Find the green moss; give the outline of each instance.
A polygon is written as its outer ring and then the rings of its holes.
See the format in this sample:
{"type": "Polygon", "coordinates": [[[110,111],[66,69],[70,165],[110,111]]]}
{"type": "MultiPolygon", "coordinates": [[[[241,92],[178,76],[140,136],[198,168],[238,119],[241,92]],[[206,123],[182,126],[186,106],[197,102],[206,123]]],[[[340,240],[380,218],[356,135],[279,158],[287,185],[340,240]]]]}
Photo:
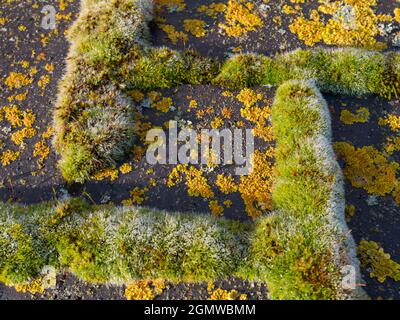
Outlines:
{"type": "Polygon", "coordinates": [[[88,149],[83,146],[77,145],[68,145],[65,149],[63,156],[59,164],[60,169],[63,176],[68,182],[83,182],[88,179],[89,179],[95,165],[94,160],[91,153],[88,149]]]}
{"type": "Polygon", "coordinates": [[[150,48],[142,58],[137,61],[128,80],[129,86],[141,90],[147,90],[161,88],[169,88],[177,86],[181,84],[208,84],[218,71],[217,65],[212,59],[204,58],[194,53],[189,51],[182,53],[166,48],[150,48]]]}
{"type": "Polygon", "coordinates": [[[240,54],[242,55],[237,55],[231,58],[224,63],[217,77],[213,81],[214,84],[236,89],[253,86],[261,84],[263,77],[263,73],[264,65],[271,62],[269,58],[258,55],[252,54],[240,54]]]}

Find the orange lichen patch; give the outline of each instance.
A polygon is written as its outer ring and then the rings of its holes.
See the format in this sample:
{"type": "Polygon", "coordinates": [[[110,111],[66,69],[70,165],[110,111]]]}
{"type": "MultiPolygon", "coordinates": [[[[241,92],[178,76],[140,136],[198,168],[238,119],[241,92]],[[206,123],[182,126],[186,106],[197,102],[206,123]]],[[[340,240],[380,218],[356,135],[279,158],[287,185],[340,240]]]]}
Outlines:
{"type": "Polygon", "coordinates": [[[181,31],[176,31],[175,27],[172,25],[164,24],[160,24],[159,26],[167,35],[170,40],[173,44],[177,44],[178,40],[180,40],[184,43],[188,42],[188,38],[187,34],[181,31]]]}
{"type": "Polygon", "coordinates": [[[52,73],[54,70],[55,69],[54,64],[50,63],[47,63],[44,68],[45,68],[45,69],[47,72],[52,73]]]}
{"type": "Polygon", "coordinates": [[[371,241],[362,240],[359,245],[358,249],[358,253],[360,258],[361,265],[365,268],[369,268],[371,270],[370,275],[371,278],[377,278],[378,281],[382,283],[388,278],[392,278],[396,281],[400,281],[400,264],[393,260],[391,258],[390,254],[386,253],[379,243],[371,241]]]}
{"type": "Polygon", "coordinates": [[[192,99],[193,100],[190,100],[188,109],[189,113],[192,109],[196,109],[198,107],[198,103],[197,101],[192,99]]]}
{"type": "Polygon", "coordinates": [[[258,101],[263,99],[263,95],[259,93],[256,93],[254,90],[247,88],[243,89],[242,89],[236,98],[242,103],[243,103],[246,108],[250,107],[257,103],[258,101]]]}
{"type": "Polygon", "coordinates": [[[253,135],[262,139],[267,142],[270,142],[274,140],[274,138],[273,127],[270,125],[264,125],[261,123],[257,123],[255,127],[253,129],[253,135]]]}
{"type": "Polygon", "coordinates": [[[252,163],[253,169],[249,175],[240,177],[240,182],[238,189],[241,195],[245,205],[247,214],[252,218],[256,218],[262,215],[264,212],[272,209],[271,196],[271,189],[274,181],[273,170],[273,166],[270,159],[273,157],[273,149],[271,148],[264,153],[258,150],[253,154],[252,163]]]}
{"type": "Polygon", "coordinates": [[[388,155],[392,155],[394,151],[400,151],[400,137],[388,137],[385,146],[384,144],[385,151],[388,155]]]}
{"type": "Polygon", "coordinates": [[[207,108],[199,110],[196,112],[196,116],[198,119],[202,119],[207,113],[209,115],[214,113],[215,110],[211,107],[207,107],[207,108]]]}
{"type": "Polygon", "coordinates": [[[254,10],[254,3],[249,1],[241,0],[229,0],[225,16],[226,22],[218,26],[225,31],[228,36],[234,37],[238,37],[251,31],[256,31],[258,28],[263,26],[264,24],[260,16],[257,15],[254,10]]]}
{"type": "Polygon", "coordinates": [[[209,16],[213,18],[217,18],[218,14],[225,12],[226,8],[226,4],[224,3],[212,3],[209,5],[202,5],[196,9],[200,13],[204,13],[209,16]]]}
{"type": "Polygon", "coordinates": [[[154,292],[151,286],[151,281],[146,280],[142,280],[128,285],[125,290],[125,296],[127,300],[152,300],[156,297],[155,296],[154,292]]]}
{"type": "Polygon", "coordinates": [[[14,105],[9,105],[11,106],[5,106],[3,109],[4,114],[4,118],[13,126],[11,127],[19,127],[23,125],[23,116],[22,112],[18,107],[14,105]]]}
{"type": "Polygon", "coordinates": [[[33,156],[39,158],[38,161],[38,165],[41,166],[46,158],[48,157],[50,153],[50,149],[47,145],[44,139],[35,144],[33,152],[33,156]]]}
{"type": "Polygon", "coordinates": [[[224,91],[223,93],[222,91],[222,96],[227,97],[232,97],[233,95],[234,94],[230,91],[224,91]]]}
{"type": "Polygon", "coordinates": [[[398,180],[396,184],[395,188],[392,194],[392,195],[394,199],[398,206],[399,205],[400,207],[400,180],[398,180]]]}
{"type": "Polygon", "coordinates": [[[135,90],[130,91],[129,94],[132,99],[136,102],[139,102],[143,100],[144,98],[144,94],[140,91],[135,89],[135,90]]]}
{"type": "Polygon", "coordinates": [[[318,9],[320,12],[331,16],[326,23],[317,10],[312,10],[309,20],[303,16],[297,17],[289,27],[290,31],[298,36],[307,45],[312,46],[321,41],[327,44],[331,45],[354,46],[370,48],[381,49],[385,48],[385,44],[377,42],[376,38],[379,34],[379,29],[378,22],[388,20],[388,16],[376,15],[373,9],[377,4],[377,0],[345,0],[343,1],[336,1],[321,5],[318,9]]]}
{"type": "Polygon", "coordinates": [[[6,166],[17,160],[20,155],[20,153],[19,151],[5,150],[0,156],[0,161],[4,167],[5,166],[6,166]]]}
{"type": "Polygon", "coordinates": [[[370,115],[370,113],[368,109],[364,107],[358,109],[355,113],[353,113],[348,110],[342,110],[341,113],[340,120],[344,123],[350,125],[356,123],[363,123],[368,122],[370,115]]]}
{"type": "Polygon", "coordinates": [[[21,102],[26,100],[28,93],[28,91],[25,91],[25,92],[14,95],[11,96],[7,98],[10,103],[13,103],[11,102],[16,101],[21,102]]]}
{"type": "Polygon", "coordinates": [[[356,207],[353,205],[346,205],[345,212],[346,221],[349,222],[350,222],[350,221],[354,216],[356,211],[356,207]]]}
{"type": "Polygon", "coordinates": [[[395,8],[394,11],[394,17],[396,21],[400,23],[400,8],[395,8]]]}
{"type": "Polygon", "coordinates": [[[29,109],[22,112],[22,121],[24,126],[30,128],[28,127],[32,127],[36,119],[36,117],[32,110],[29,110],[29,109]]]}
{"type": "Polygon", "coordinates": [[[53,127],[49,126],[48,127],[45,132],[42,133],[42,137],[43,139],[47,139],[51,137],[52,137],[54,131],[53,127]]]}
{"type": "Polygon", "coordinates": [[[395,187],[397,181],[396,176],[399,165],[397,162],[390,162],[385,154],[380,152],[371,146],[366,146],[362,148],[356,148],[348,142],[339,142],[334,144],[334,148],[338,155],[344,159],[345,165],[343,172],[346,178],[351,182],[354,187],[364,189],[369,193],[383,196],[392,192],[395,187]]]}
{"type": "Polygon", "coordinates": [[[168,177],[167,186],[170,188],[182,182],[184,176],[186,179],[186,184],[188,188],[188,192],[189,196],[194,197],[213,198],[214,194],[207,180],[203,175],[202,171],[201,171],[193,166],[178,164],[171,172],[168,177]]]}
{"type": "Polygon", "coordinates": [[[392,131],[399,131],[400,129],[400,116],[395,116],[397,115],[390,114],[386,119],[380,118],[378,122],[378,124],[382,126],[386,125],[390,127],[392,131]]]}
{"type": "Polygon", "coordinates": [[[15,132],[11,135],[11,141],[12,141],[17,145],[21,145],[25,139],[33,138],[36,134],[36,130],[34,128],[26,127],[22,129],[15,132]]]}
{"type": "Polygon", "coordinates": [[[132,166],[128,163],[123,163],[125,164],[121,165],[119,169],[122,174],[126,174],[131,172],[132,170],[132,166]]]}
{"type": "Polygon", "coordinates": [[[247,300],[247,295],[245,294],[238,294],[240,293],[236,290],[232,290],[228,291],[220,288],[217,288],[216,290],[212,292],[210,298],[207,300],[247,300]]]}
{"type": "Polygon", "coordinates": [[[243,89],[236,98],[246,106],[240,110],[241,116],[254,123],[256,125],[253,129],[253,135],[259,137],[268,142],[274,140],[272,128],[268,123],[269,117],[270,119],[271,110],[269,106],[262,107],[253,106],[254,104],[263,99],[263,95],[257,93],[250,89],[243,89]]]}
{"type": "Polygon", "coordinates": [[[39,277],[27,283],[24,283],[15,285],[15,288],[17,292],[35,294],[40,293],[38,294],[43,294],[44,292],[43,280],[44,280],[42,276],[39,277]]]}
{"type": "Polygon", "coordinates": [[[286,15],[293,14],[297,13],[297,9],[296,9],[293,7],[285,4],[282,8],[283,13],[288,14],[286,15]]]}
{"type": "Polygon", "coordinates": [[[38,82],[38,86],[43,90],[45,90],[47,86],[50,82],[50,76],[48,75],[42,75],[39,80],[38,82]]]}
{"type": "Polygon", "coordinates": [[[12,90],[21,88],[30,84],[33,82],[33,79],[32,79],[21,73],[15,72],[10,72],[8,76],[5,80],[5,84],[12,90]]]}
{"type": "Polygon", "coordinates": [[[216,185],[220,190],[222,193],[227,194],[237,192],[238,188],[238,187],[235,182],[233,177],[232,176],[228,176],[221,174],[220,173],[217,177],[216,181],[216,185]]]}
{"type": "Polygon", "coordinates": [[[211,120],[211,126],[214,130],[215,129],[222,127],[224,125],[224,121],[221,117],[217,116],[217,118],[216,116],[212,122],[211,120]]]}
{"type": "Polygon", "coordinates": [[[226,200],[222,203],[224,204],[226,208],[231,208],[233,204],[234,203],[230,200],[226,200]]]}
{"type": "Polygon", "coordinates": [[[185,19],[184,22],[184,28],[186,32],[189,32],[194,36],[198,38],[200,37],[204,37],[206,35],[206,31],[205,28],[206,24],[203,20],[195,19],[185,19]]]}
{"type": "Polygon", "coordinates": [[[212,215],[217,216],[222,216],[224,212],[224,208],[220,205],[219,204],[217,200],[213,200],[209,202],[209,207],[212,215]]]}
{"type": "Polygon", "coordinates": [[[186,5],[184,0],[155,0],[155,4],[159,7],[165,7],[171,10],[181,11],[185,9],[186,5]]]}
{"type": "Polygon", "coordinates": [[[115,169],[109,168],[99,172],[92,176],[92,179],[97,181],[101,181],[108,178],[112,181],[116,180],[119,176],[119,172],[118,169],[115,169]]]}
{"type": "Polygon", "coordinates": [[[130,192],[131,198],[122,201],[123,206],[141,205],[145,199],[145,193],[148,192],[149,189],[146,187],[142,188],[136,187],[131,191],[130,192]]]}
{"type": "Polygon", "coordinates": [[[144,147],[140,146],[135,146],[132,153],[133,153],[133,160],[137,162],[141,160],[146,152],[144,147]]]}
{"type": "Polygon", "coordinates": [[[233,109],[230,107],[225,107],[221,110],[221,114],[225,119],[229,119],[231,118],[233,113],[233,109]]]}

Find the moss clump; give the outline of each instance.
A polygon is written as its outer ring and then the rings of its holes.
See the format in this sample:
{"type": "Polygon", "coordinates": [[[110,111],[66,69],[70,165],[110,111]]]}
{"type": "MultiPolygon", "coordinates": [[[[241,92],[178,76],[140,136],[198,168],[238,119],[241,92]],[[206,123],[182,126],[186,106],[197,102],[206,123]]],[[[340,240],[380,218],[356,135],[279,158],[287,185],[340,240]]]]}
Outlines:
{"type": "Polygon", "coordinates": [[[331,134],[329,114],[326,103],[312,82],[288,81],[278,88],[272,110],[272,122],[277,143],[276,150],[276,180],[273,190],[272,196],[277,212],[273,215],[261,218],[257,223],[251,242],[247,266],[242,269],[245,275],[268,282],[270,296],[275,299],[339,299],[347,296],[340,284],[340,269],[347,263],[338,257],[346,257],[354,248],[350,240],[347,244],[339,239],[345,239],[346,228],[344,224],[344,208],[339,165],[335,162],[330,141],[331,134]]]}
{"type": "Polygon", "coordinates": [[[213,81],[213,83],[219,85],[227,87],[234,89],[240,89],[246,87],[250,87],[261,84],[263,79],[263,73],[264,65],[270,62],[270,58],[258,55],[252,54],[244,54],[240,55],[236,55],[228,60],[223,64],[219,73],[213,81]]]}
{"type": "Polygon", "coordinates": [[[236,88],[243,86],[260,85],[278,85],[288,80],[295,79],[315,79],[318,87],[324,92],[356,96],[360,96],[368,94],[376,94],[386,97],[392,97],[398,94],[399,90],[400,59],[398,53],[390,53],[386,54],[360,49],[347,48],[332,50],[323,49],[307,50],[295,50],[289,53],[279,54],[272,58],[251,54],[236,55],[224,63],[220,73],[214,81],[215,84],[236,88]]]}
{"type": "Polygon", "coordinates": [[[377,278],[378,281],[382,283],[388,278],[392,278],[396,281],[400,281],[400,264],[392,260],[390,254],[384,252],[384,250],[377,242],[371,241],[362,240],[359,245],[358,252],[362,266],[366,268],[368,267],[372,269],[370,273],[371,278],[377,278]]]}
{"type": "Polygon", "coordinates": [[[2,246],[0,252],[0,280],[11,285],[27,283],[37,278],[44,266],[52,266],[59,270],[62,266],[83,280],[94,282],[124,284],[138,279],[161,278],[176,281],[209,281],[234,274],[244,257],[251,228],[247,225],[210,217],[161,212],[143,208],[128,207],[123,209],[110,206],[90,206],[80,200],[72,199],[62,203],[25,207],[14,205],[0,204],[0,219],[1,225],[0,242],[2,246]]]}

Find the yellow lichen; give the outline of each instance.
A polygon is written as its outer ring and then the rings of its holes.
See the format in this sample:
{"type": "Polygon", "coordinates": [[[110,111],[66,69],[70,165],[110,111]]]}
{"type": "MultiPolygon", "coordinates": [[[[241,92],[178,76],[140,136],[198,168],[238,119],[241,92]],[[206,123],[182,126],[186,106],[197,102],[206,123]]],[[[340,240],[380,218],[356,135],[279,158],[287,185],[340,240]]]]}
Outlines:
{"type": "Polygon", "coordinates": [[[219,128],[224,125],[224,120],[218,116],[214,118],[211,122],[211,126],[214,130],[215,129],[219,128]]]}
{"type": "Polygon", "coordinates": [[[172,25],[165,24],[161,24],[160,27],[167,35],[170,40],[173,44],[177,44],[178,40],[180,40],[184,43],[188,42],[188,38],[187,34],[181,31],[176,31],[175,27],[172,25]]]}
{"type": "Polygon", "coordinates": [[[368,122],[370,114],[369,110],[367,108],[363,107],[356,110],[356,113],[352,113],[348,110],[342,110],[341,113],[340,120],[344,123],[350,125],[356,123],[363,123],[368,122]]]}
{"type": "Polygon", "coordinates": [[[145,280],[141,281],[138,281],[134,283],[128,285],[125,290],[125,296],[127,300],[152,300],[155,298],[155,294],[151,286],[151,281],[145,280]]]}
{"type": "Polygon", "coordinates": [[[170,10],[183,11],[181,10],[185,9],[186,5],[184,0],[155,0],[156,5],[160,7],[165,7],[169,9],[170,10]]]}
{"type": "Polygon", "coordinates": [[[136,187],[131,191],[130,192],[131,198],[122,201],[123,206],[141,205],[145,199],[145,193],[148,192],[148,188],[146,187],[142,188],[136,187]]]}
{"type": "Polygon", "coordinates": [[[241,0],[229,0],[227,8],[225,15],[226,23],[219,24],[220,28],[224,30],[228,36],[234,37],[238,37],[251,31],[255,31],[264,25],[261,17],[254,12],[254,3],[249,1],[241,0]]]}
{"type": "Polygon", "coordinates": [[[10,88],[8,89],[18,89],[24,86],[26,86],[32,83],[34,81],[22,73],[14,72],[10,72],[8,76],[5,80],[5,84],[10,88]]]}
{"type": "Polygon", "coordinates": [[[16,284],[15,287],[16,291],[18,292],[34,294],[38,294],[36,293],[43,294],[44,292],[43,281],[43,277],[39,277],[27,283],[16,284]]]}
{"type": "Polygon", "coordinates": [[[218,186],[221,192],[225,194],[229,194],[232,193],[237,192],[238,188],[238,187],[235,183],[234,179],[232,176],[228,176],[221,174],[220,173],[217,177],[216,182],[216,186],[218,186]]]}
{"type": "Polygon", "coordinates": [[[121,165],[119,169],[122,174],[126,174],[132,171],[132,166],[128,163],[123,163],[125,164],[121,165]]]}
{"type": "Polygon", "coordinates": [[[271,195],[271,191],[274,179],[273,172],[273,166],[270,160],[273,155],[273,149],[271,148],[264,153],[258,150],[253,154],[252,163],[253,169],[249,175],[240,177],[240,183],[238,188],[245,205],[247,214],[252,218],[256,218],[262,215],[264,212],[272,209],[271,195]]]}
{"type": "Polygon", "coordinates": [[[0,160],[3,166],[6,166],[17,160],[20,154],[20,152],[19,151],[5,150],[0,156],[0,160]]]}
{"type": "Polygon", "coordinates": [[[316,10],[312,10],[309,20],[303,16],[297,17],[289,27],[290,31],[298,36],[307,45],[312,46],[321,41],[329,45],[348,46],[354,46],[379,49],[385,48],[384,44],[377,41],[376,38],[379,34],[379,29],[378,22],[388,18],[375,14],[373,9],[377,4],[377,0],[345,0],[343,1],[336,1],[320,6],[319,11],[332,17],[328,19],[321,18],[320,13],[316,10]],[[347,13],[350,5],[351,12],[347,13]]]}
{"type": "Polygon", "coordinates": [[[224,208],[220,205],[219,204],[217,200],[213,200],[209,202],[209,207],[212,215],[217,216],[222,216],[224,212],[224,208]]]}
{"type": "Polygon", "coordinates": [[[112,181],[118,179],[119,173],[118,169],[115,169],[109,168],[98,172],[92,176],[92,179],[99,181],[101,181],[108,178],[112,181]]]}
{"type": "Polygon", "coordinates": [[[246,108],[248,108],[252,106],[258,102],[258,101],[263,99],[263,95],[259,93],[256,93],[254,90],[247,88],[243,89],[242,89],[236,98],[242,103],[243,103],[246,108]]]}
{"type": "Polygon", "coordinates": [[[394,11],[395,20],[400,23],[400,8],[395,8],[394,11]]]}
{"type": "Polygon", "coordinates": [[[210,298],[207,300],[247,300],[247,295],[245,294],[238,294],[240,293],[236,290],[232,290],[228,291],[220,288],[218,288],[212,292],[210,298]]]}
{"type": "Polygon", "coordinates": [[[209,5],[201,5],[201,6],[197,8],[197,11],[201,13],[204,13],[213,18],[215,18],[217,17],[219,13],[223,13],[226,9],[226,4],[224,3],[212,3],[209,5]]]}
{"type": "Polygon", "coordinates": [[[15,132],[11,135],[11,141],[12,141],[17,145],[21,145],[25,139],[33,138],[36,134],[36,130],[33,128],[24,128],[15,132]]]}
{"type": "Polygon", "coordinates": [[[41,165],[45,159],[49,156],[50,152],[50,149],[46,144],[45,140],[40,140],[42,141],[37,142],[34,147],[33,154],[34,157],[38,157],[38,164],[41,165]]]}

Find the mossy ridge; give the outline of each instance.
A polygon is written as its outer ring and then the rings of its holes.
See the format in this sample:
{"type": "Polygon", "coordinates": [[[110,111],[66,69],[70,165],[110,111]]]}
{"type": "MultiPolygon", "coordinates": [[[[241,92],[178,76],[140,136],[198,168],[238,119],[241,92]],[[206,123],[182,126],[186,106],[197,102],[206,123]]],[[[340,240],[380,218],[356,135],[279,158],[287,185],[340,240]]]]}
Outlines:
{"type": "Polygon", "coordinates": [[[319,48],[310,50],[300,49],[270,57],[256,54],[240,54],[229,59],[224,63],[218,76],[214,79],[212,83],[233,88],[240,88],[244,86],[265,85],[279,85],[288,80],[303,79],[301,80],[314,79],[317,85],[322,92],[354,96],[361,96],[369,94],[375,94],[390,98],[400,96],[400,55],[395,52],[383,53],[362,49],[350,48],[328,49],[319,48]]]}
{"type": "Polygon", "coordinates": [[[133,115],[136,108],[128,92],[133,89],[148,90],[155,88],[169,88],[185,83],[195,84],[209,83],[218,71],[218,64],[210,59],[201,57],[190,51],[182,53],[166,48],[151,48],[148,25],[152,18],[152,1],[134,0],[83,0],[80,15],[69,31],[69,38],[71,45],[67,60],[66,76],[60,81],[58,99],[54,114],[55,141],[54,145],[61,158],[59,166],[64,177],[68,182],[84,182],[101,169],[115,166],[124,156],[133,143],[135,126],[133,115]]]}
{"type": "Polygon", "coordinates": [[[95,283],[105,283],[124,284],[140,279],[161,278],[173,281],[211,281],[233,275],[246,254],[251,225],[207,216],[168,213],[145,208],[119,208],[112,206],[91,206],[78,199],[71,199],[60,203],[48,203],[26,207],[18,205],[0,204],[0,217],[1,225],[0,242],[2,246],[0,253],[0,280],[8,285],[15,285],[31,281],[37,277],[45,266],[51,266],[59,270],[64,267],[83,280],[95,283]]]}
{"type": "Polygon", "coordinates": [[[31,281],[45,265],[66,268],[81,278],[90,282],[125,283],[138,279],[162,278],[174,281],[209,281],[234,275],[247,279],[267,281],[272,299],[338,299],[358,297],[357,293],[344,292],[340,284],[340,268],[350,263],[358,269],[358,263],[354,255],[354,244],[351,237],[345,236],[343,182],[340,169],[335,159],[330,141],[331,137],[330,119],[326,103],[313,83],[302,81],[289,81],[278,88],[272,112],[273,123],[277,141],[276,169],[277,174],[273,197],[277,211],[272,215],[258,219],[254,225],[245,224],[203,216],[169,214],[144,208],[118,208],[111,206],[90,206],[80,200],[71,200],[57,205],[53,204],[26,207],[6,204],[0,205],[0,217],[12,223],[3,226],[0,242],[5,244],[14,230],[10,226],[18,225],[18,239],[26,238],[27,249],[16,253],[10,249],[2,253],[0,267],[1,280],[9,284],[31,281]],[[297,127],[289,124],[296,123],[297,127]]]}
{"type": "Polygon", "coordinates": [[[290,81],[283,84],[278,88],[272,110],[272,121],[277,143],[276,152],[276,181],[272,195],[276,210],[275,214],[258,220],[252,240],[248,263],[249,267],[242,269],[249,276],[267,282],[270,290],[271,297],[277,299],[339,299],[357,297],[361,292],[345,292],[341,286],[341,270],[343,266],[351,264],[359,271],[359,264],[355,256],[355,245],[351,237],[345,236],[348,231],[344,219],[344,199],[343,180],[340,168],[335,159],[331,143],[331,132],[329,111],[326,102],[313,82],[299,81],[290,81]]]}

